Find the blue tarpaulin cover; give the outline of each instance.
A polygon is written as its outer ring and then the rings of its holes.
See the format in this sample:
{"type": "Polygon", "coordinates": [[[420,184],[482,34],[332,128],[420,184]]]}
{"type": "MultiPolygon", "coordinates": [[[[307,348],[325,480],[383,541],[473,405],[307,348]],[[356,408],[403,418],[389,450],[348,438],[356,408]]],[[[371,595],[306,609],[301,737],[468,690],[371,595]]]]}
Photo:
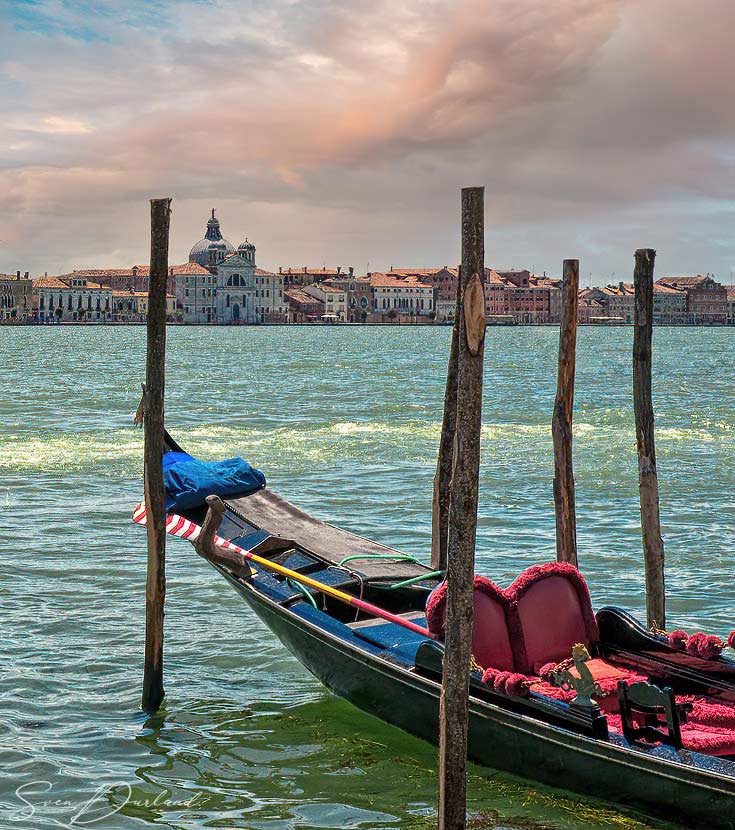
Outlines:
{"type": "Polygon", "coordinates": [[[163,455],[164,482],[167,496],[166,505],[167,510],[181,511],[198,507],[204,504],[207,495],[217,495],[221,497],[241,496],[250,494],[266,486],[265,475],[241,458],[234,458],[213,462],[202,462],[185,453],[170,452],[163,455]]]}

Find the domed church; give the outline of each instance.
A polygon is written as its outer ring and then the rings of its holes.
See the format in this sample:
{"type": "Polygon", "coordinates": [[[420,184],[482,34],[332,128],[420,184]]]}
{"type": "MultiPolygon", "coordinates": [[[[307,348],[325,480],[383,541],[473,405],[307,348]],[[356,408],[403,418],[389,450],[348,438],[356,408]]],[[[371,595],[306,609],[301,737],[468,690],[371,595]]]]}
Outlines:
{"type": "Polygon", "coordinates": [[[208,220],[205,236],[194,245],[189,254],[189,261],[208,269],[211,273],[216,274],[218,265],[230,254],[235,253],[235,248],[228,240],[224,239],[221,233],[219,220],[215,216],[215,211],[213,207],[210,219],[208,220]]]}
{"type": "Polygon", "coordinates": [[[275,323],[287,322],[288,304],[283,292],[283,276],[256,267],[256,246],[247,239],[236,248],[222,237],[219,221],[213,208],[211,217],[207,222],[206,236],[193,246],[188,260],[207,269],[212,276],[188,276],[184,279],[182,304],[184,309],[184,322],[232,324],[275,323]]]}

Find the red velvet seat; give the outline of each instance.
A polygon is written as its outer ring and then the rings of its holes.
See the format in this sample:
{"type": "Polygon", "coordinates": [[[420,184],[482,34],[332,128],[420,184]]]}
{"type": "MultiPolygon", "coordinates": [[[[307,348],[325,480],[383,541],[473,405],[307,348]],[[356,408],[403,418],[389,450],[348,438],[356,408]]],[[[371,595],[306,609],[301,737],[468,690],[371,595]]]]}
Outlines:
{"type": "Polygon", "coordinates": [[[514,600],[517,635],[512,638],[517,645],[515,655],[518,670],[528,674],[538,674],[542,667],[550,663],[557,663],[569,657],[575,643],[582,643],[588,647],[600,638],[587,585],[575,567],[564,563],[548,563],[529,568],[518,577],[505,593],[514,600]]]}
{"type": "MultiPolygon", "coordinates": [[[[514,671],[514,655],[507,622],[509,603],[504,591],[486,577],[475,575],[474,580],[474,602],[472,654],[482,668],[492,667],[505,671],[514,671]]],[[[443,639],[445,632],[447,586],[445,582],[432,592],[427,602],[426,611],[427,626],[430,632],[439,639],[443,639]]]]}

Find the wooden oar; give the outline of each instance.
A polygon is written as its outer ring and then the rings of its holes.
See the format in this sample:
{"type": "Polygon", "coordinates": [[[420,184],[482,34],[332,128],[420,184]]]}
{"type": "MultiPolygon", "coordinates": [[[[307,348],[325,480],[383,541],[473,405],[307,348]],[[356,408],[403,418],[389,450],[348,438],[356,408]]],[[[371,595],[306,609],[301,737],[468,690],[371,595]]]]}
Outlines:
{"type": "MultiPolygon", "coordinates": [[[[345,592],[278,564],[251,552],[219,536],[215,532],[221,521],[226,506],[219,497],[209,496],[207,500],[210,509],[202,527],[176,514],[168,514],[166,526],[167,534],[187,539],[193,543],[200,539],[202,544],[195,544],[196,549],[206,558],[210,559],[232,569],[236,569],[238,565],[245,567],[244,562],[237,562],[227,556],[225,562],[217,554],[216,548],[224,549],[229,555],[238,554],[247,560],[331,596],[368,614],[396,624],[432,640],[434,636],[425,628],[345,592]],[[207,539],[211,544],[212,550],[206,553],[207,539]]],[[[139,524],[146,525],[146,511],[142,504],[133,512],[133,520],[139,524]]]]}

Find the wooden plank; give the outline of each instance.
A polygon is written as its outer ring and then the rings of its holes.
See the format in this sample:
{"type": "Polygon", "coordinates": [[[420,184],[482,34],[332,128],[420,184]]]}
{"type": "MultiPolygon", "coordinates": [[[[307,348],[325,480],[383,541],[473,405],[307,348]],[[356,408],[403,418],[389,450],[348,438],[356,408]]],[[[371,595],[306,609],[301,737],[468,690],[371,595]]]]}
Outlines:
{"type": "Polygon", "coordinates": [[[653,277],[656,251],[652,249],[638,249],[635,254],[634,286],[635,298],[633,351],[633,391],[638,461],[642,540],[644,552],[647,620],[649,626],[665,627],[664,545],[661,534],[658,484],[654,432],[654,412],[652,396],[653,277]]]}
{"type": "Polygon", "coordinates": [[[458,274],[455,313],[452,333],[445,391],[443,418],[436,470],[433,485],[431,566],[433,570],[446,570],[451,478],[453,462],[453,452],[456,430],[457,392],[457,366],[461,307],[461,276],[458,274]]]}
{"type": "Polygon", "coordinates": [[[484,187],[462,189],[462,254],[461,281],[462,299],[459,331],[456,434],[451,488],[447,560],[447,610],[444,663],[440,708],[439,794],[438,823],[439,830],[464,830],[466,823],[466,779],[469,678],[472,636],[474,559],[478,501],[485,321],[484,294],[484,187]]]}
{"type": "Polygon", "coordinates": [[[563,276],[561,302],[561,318],[559,342],[557,388],[552,421],[552,431],[554,454],[554,470],[553,491],[555,504],[557,560],[578,566],[576,535],[575,487],[573,467],[573,419],[579,277],[579,260],[566,259],[563,264],[563,276]]]}
{"type": "Polygon", "coordinates": [[[164,446],[164,406],[166,319],[166,281],[168,270],[168,254],[171,199],[151,199],[151,248],[147,328],[147,350],[144,413],[144,491],[148,518],[147,531],[146,628],[142,709],[153,713],[159,708],[165,694],[163,682],[163,629],[166,582],[165,577],[165,541],[166,537],[165,492],[162,467],[162,458],[164,446]]]}

